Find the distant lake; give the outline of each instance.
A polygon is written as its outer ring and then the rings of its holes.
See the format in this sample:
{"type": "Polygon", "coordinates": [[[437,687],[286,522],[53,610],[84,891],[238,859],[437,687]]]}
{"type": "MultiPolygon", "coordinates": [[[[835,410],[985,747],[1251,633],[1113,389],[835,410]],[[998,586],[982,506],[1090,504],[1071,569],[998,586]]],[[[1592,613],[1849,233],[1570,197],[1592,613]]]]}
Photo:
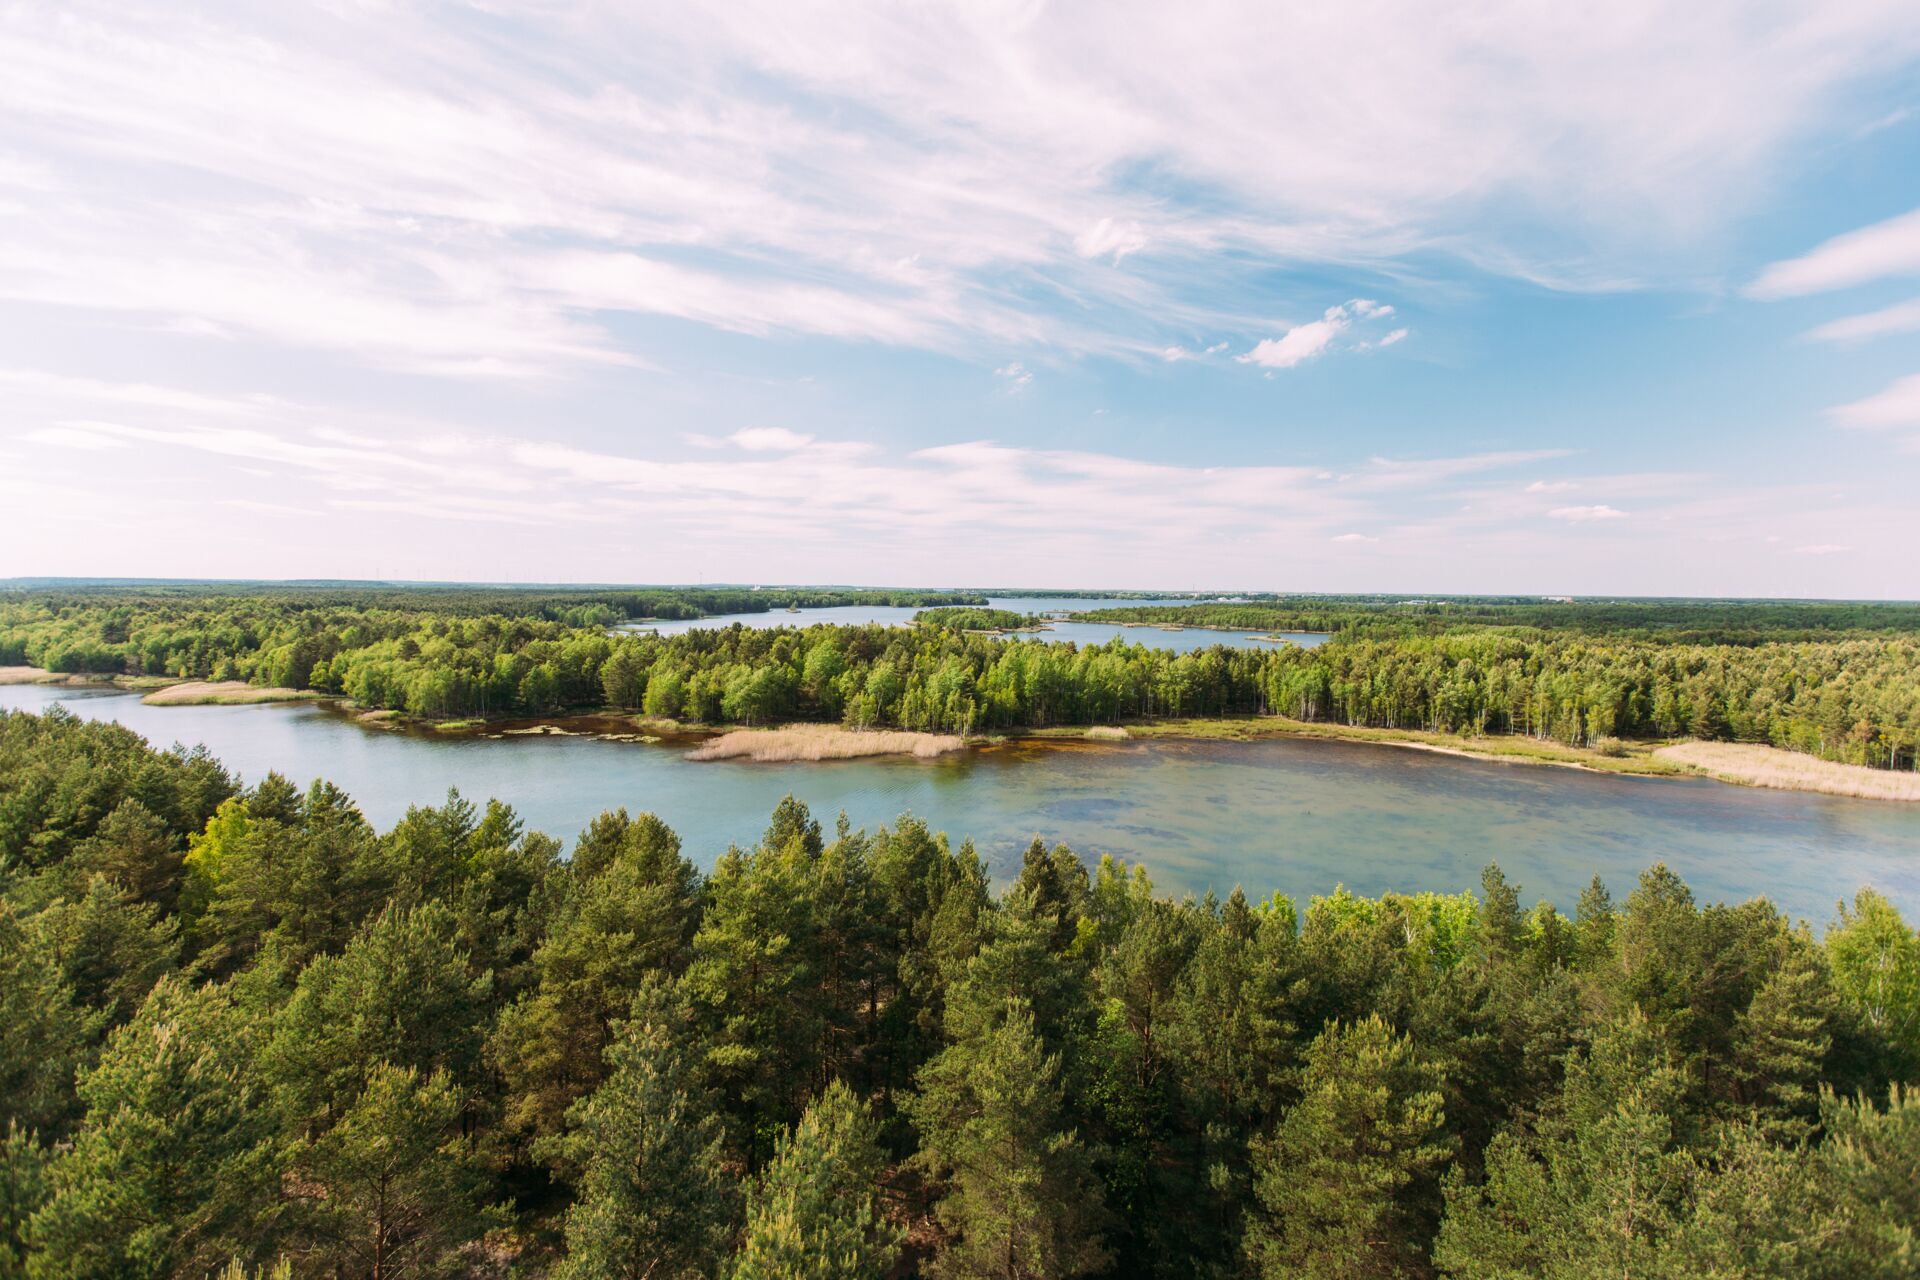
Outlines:
{"type": "Polygon", "coordinates": [[[756,840],[777,800],[793,792],[829,830],[841,809],[857,827],[889,824],[908,810],[957,841],[971,836],[996,875],[1010,875],[1033,836],[1067,843],[1091,861],[1103,852],[1144,863],[1162,892],[1329,893],[1338,882],[1360,892],[1470,889],[1487,861],[1496,858],[1530,901],[1545,895],[1568,912],[1594,872],[1623,898],[1647,864],[1665,859],[1704,901],[1764,896],[1823,927],[1839,898],[1870,882],[1920,920],[1920,806],[1738,788],[1703,780],[1643,780],[1546,767],[1486,763],[1416,751],[1330,741],[1018,743],[924,761],[893,759],[788,764],[688,763],[679,747],[568,737],[441,737],[365,729],[320,705],[146,707],[129,693],[48,686],[0,686],[0,708],[41,710],[57,702],[83,718],[117,720],[159,745],[201,743],[250,782],[275,769],[302,783],[323,776],[346,788],[374,824],[386,828],[413,803],[438,803],[451,787],[478,801],[494,795],[512,804],[529,826],[568,840],[605,808],[652,809],[680,833],[688,856],[707,868],[728,845],[756,840]]]}
{"type": "MultiPolygon", "coordinates": [[[[694,630],[722,628],[736,623],[758,629],[820,625],[907,625],[920,609],[874,605],[805,609],[789,613],[784,605],[776,605],[771,611],[717,615],[697,619],[636,623],[620,628],[674,635],[694,630]]],[[[1102,644],[1118,636],[1143,646],[1177,652],[1192,652],[1218,645],[1240,648],[1274,648],[1279,646],[1255,632],[1192,627],[1174,631],[1149,626],[1123,627],[1119,625],[1054,621],[1047,630],[1031,633],[1031,638],[1052,642],[1071,641],[1084,645],[1102,644]]],[[[1194,599],[1115,599],[1056,597],[990,597],[990,607],[1026,614],[1087,611],[1105,608],[1201,604],[1194,599]]],[[[1330,638],[1324,634],[1303,632],[1273,633],[1300,647],[1315,647],[1330,638]]],[[[779,600],[777,593],[769,592],[769,599],[779,600]]]]}

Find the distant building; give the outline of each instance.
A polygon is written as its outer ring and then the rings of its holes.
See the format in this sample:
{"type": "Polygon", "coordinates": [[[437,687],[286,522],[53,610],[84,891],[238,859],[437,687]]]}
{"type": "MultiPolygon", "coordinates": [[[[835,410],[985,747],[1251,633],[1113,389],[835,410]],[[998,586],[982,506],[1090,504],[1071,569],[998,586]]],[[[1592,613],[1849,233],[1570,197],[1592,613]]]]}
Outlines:
{"type": "Polygon", "coordinates": [[[1547,596],[1542,598],[1548,603],[1565,604],[1570,604],[1574,603],[1574,598],[1570,596],[1547,596]]]}

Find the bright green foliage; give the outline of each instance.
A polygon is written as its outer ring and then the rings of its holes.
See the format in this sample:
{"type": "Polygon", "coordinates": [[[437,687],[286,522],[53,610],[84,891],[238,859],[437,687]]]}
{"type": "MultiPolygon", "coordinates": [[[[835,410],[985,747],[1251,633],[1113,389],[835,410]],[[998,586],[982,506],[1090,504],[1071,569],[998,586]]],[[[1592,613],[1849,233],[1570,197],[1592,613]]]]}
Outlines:
{"type": "Polygon", "coordinates": [[[271,1213],[270,1141],[276,1117],[249,1073],[244,1029],[236,1026],[232,1003],[219,987],[194,988],[171,976],[161,980],[133,1020],[110,1036],[98,1066],[82,1076],[78,1092],[88,1111],[68,1154],[52,1165],[52,1196],[32,1221],[30,1235],[36,1249],[28,1273],[43,1280],[198,1274],[258,1239],[271,1213]]]}
{"type": "Polygon", "coordinates": [[[365,1088],[334,1126],[298,1154],[295,1181],[302,1204],[295,1229],[304,1268],[311,1265],[316,1272],[384,1277],[468,1274],[473,1268],[464,1248],[479,1237],[494,1217],[484,1209],[485,1184],[470,1140],[459,1131],[464,1101],[444,1070],[423,1079],[414,1067],[402,1069],[383,1063],[369,1071],[365,1088]]]}
{"type": "Polygon", "coordinates": [[[1418,1267],[1429,1200],[1437,1173],[1449,1155],[1437,1070],[1421,1059],[1412,1044],[1375,1015],[1354,1023],[1329,1025],[1315,1040],[1306,1055],[1299,1100],[1288,1109],[1271,1137],[1255,1145],[1256,1196],[1262,1211],[1247,1231],[1247,1253],[1262,1276],[1271,1277],[1369,1277],[1413,1274],[1418,1267]]]}
{"type": "Polygon", "coordinates": [[[233,678],[312,689],[426,717],[532,714],[614,705],[672,718],[761,722],[788,717],[958,732],[1160,716],[1284,714],[1307,720],[1468,733],[1521,734],[1583,746],[1623,738],[1694,736],[1758,742],[1886,769],[1920,765],[1919,621],[1912,605],[1649,601],[1543,606],[1538,602],[1455,601],[1419,606],[1362,598],[1112,610],[1113,619],[1330,631],[1335,638],[1318,648],[1230,649],[1174,654],[1125,642],[1079,647],[968,631],[1019,620],[980,610],[928,617],[922,627],[742,627],[666,637],[607,633],[624,616],[695,616],[713,609],[760,611],[797,597],[804,602],[984,603],[958,593],[677,591],[220,590],[181,588],[149,592],[112,590],[26,592],[0,606],[0,653],[64,670],[233,678]]]}
{"type": "MultiPolygon", "coordinates": [[[[1765,902],[1705,905],[1657,865],[1620,904],[1596,880],[1568,919],[1489,868],[1476,895],[1331,893],[1299,914],[1287,898],[1166,901],[1141,869],[1034,841],[998,894],[986,863],[910,818],[875,832],[823,828],[789,796],[758,843],[703,876],[657,819],[604,814],[566,858],[499,802],[419,806],[381,835],[336,788],[268,776],[242,794],[208,757],[151,751],[124,731],[56,714],[0,716],[0,1276],[85,1277],[338,1275],[885,1275],[891,1269],[946,1276],[1407,1275],[1848,1279],[1914,1275],[1920,1108],[1895,1082],[1915,1075],[1916,938],[1885,898],[1863,893],[1818,943],[1765,902]],[[905,1243],[878,1211],[918,1227],[905,1243]]],[[[382,621],[363,611],[324,644],[325,607],[261,648],[280,678],[403,679],[410,701],[538,686],[562,700],[618,671],[679,662],[690,714],[716,714],[742,673],[781,666],[805,714],[1061,716],[1250,696],[1241,659],[1048,650],[932,631],[721,632],[663,642],[544,632],[608,621],[564,604],[568,621],[487,618],[455,608],[382,621]],[[470,647],[500,665],[468,672],[470,647]]],[[[238,626],[163,657],[239,665],[252,642],[238,626]]],[[[112,649],[141,624],[123,609],[84,644],[112,649]]],[[[1737,723],[1744,695],[1730,690],[1710,710],[1737,723]]]]}
{"type": "Polygon", "coordinates": [[[1059,1059],[1044,1052],[1031,1007],[1017,997],[1008,997],[1000,1018],[973,1020],[974,1029],[925,1066],[920,1075],[921,1091],[906,1107],[921,1136],[920,1163],[945,1190],[935,1210],[950,1239],[935,1265],[935,1274],[945,1279],[995,1277],[1004,1280],[1075,1277],[1097,1271],[1108,1259],[1099,1239],[1104,1216],[1100,1187],[1077,1135],[1063,1125],[1059,1059]]]}
{"type": "Polygon", "coordinates": [[[1897,909],[1872,889],[1861,889],[1851,910],[1841,904],[1838,922],[1825,939],[1835,986],[1884,1048],[1889,1072],[1896,1079],[1913,1079],[1920,1071],[1920,936],[1906,926],[1897,909]]]}
{"type": "Polygon", "coordinates": [[[609,1077],[597,1092],[574,1107],[569,1143],[572,1161],[582,1169],[577,1198],[565,1216],[566,1259],[555,1272],[556,1280],[675,1280],[712,1274],[731,1236],[736,1196],[735,1180],[723,1167],[722,1129],[707,1099],[697,1092],[693,1060],[682,1041],[685,1033],[671,997],[656,983],[645,988],[608,1051],[609,1077]]]}
{"type": "Polygon", "coordinates": [[[728,1280],[879,1280],[890,1272],[898,1253],[901,1231],[883,1219],[877,1206],[877,1185],[885,1163],[874,1118],[843,1082],[835,1080],[809,1106],[796,1127],[778,1141],[773,1160],[747,1192],[745,1237],[727,1269],[728,1280]]]}

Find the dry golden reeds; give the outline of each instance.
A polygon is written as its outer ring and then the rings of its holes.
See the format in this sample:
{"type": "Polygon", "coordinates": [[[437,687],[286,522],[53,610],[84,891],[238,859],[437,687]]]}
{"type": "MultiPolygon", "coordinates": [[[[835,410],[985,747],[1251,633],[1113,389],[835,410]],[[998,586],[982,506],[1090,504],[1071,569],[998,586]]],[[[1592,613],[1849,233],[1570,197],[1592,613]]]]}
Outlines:
{"type": "Polygon", "coordinates": [[[1758,744],[1697,741],[1662,747],[1653,752],[1656,757],[1695,767],[1720,779],[1761,787],[1815,792],[1860,798],[1901,801],[1920,801],[1920,774],[1905,771],[1895,772],[1823,760],[1813,756],[1758,744]]]}

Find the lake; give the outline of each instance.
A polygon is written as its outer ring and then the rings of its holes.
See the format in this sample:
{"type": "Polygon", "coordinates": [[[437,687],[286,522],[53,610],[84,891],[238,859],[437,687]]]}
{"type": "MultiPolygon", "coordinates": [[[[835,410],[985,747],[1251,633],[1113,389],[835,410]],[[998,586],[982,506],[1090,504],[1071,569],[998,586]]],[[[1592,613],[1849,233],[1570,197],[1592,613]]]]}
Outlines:
{"type": "Polygon", "coordinates": [[[797,794],[829,830],[843,808],[856,826],[880,826],[909,811],[956,839],[971,836],[996,875],[1008,875],[1033,836],[1068,843],[1090,861],[1102,852],[1145,863],[1162,892],[1280,891],[1302,898],[1344,884],[1359,893],[1473,888],[1486,861],[1496,858],[1530,901],[1545,896],[1567,910],[1596,871],[1623,898],[1647,864],[1665,859],[1705,902],[1762,895],[1823,927],[1837,899],[1869,882],[1920,919],[1920,806],[1738,788],[1703,780],[1642,780],[1547,767],[1485,763],[1425,752],[1329,741],[1016,743],[928,760],[886,759],[790,764],[689,763],[680,747],[569,737],[443,738],[363,728],[321,705],[147,707],[125,692],[45,686],[0,686],[0,707],[41,711],[56,702],[84,718],[120,721],[159,745],[201,743],[249,781],[275,769],[302,783],[321,775],[349,790],[369,819],[384,829],[414,803],[437,803],[451,787],[476,800],[496,796],[511,803],[530,826],[570,840],[597,813],[616,806],[655,811],[681,834],[688,855],[705,868],[730,844],[754,841],[780,797],[797,794]]]}
{"type": "MultiPolygon", "coordinates": [[[[738,624],[757,629],[819,625],[907,625],[920,609],[873,605],[805,609],[793,613],[780,606],[767,612],[714,615],[702,618],[629,624],[620,630],[651,630],[665,636],[738,624]]],[[[1275,648],[1275,641],[1259,638],[1266,633],[1191,627],[1174,632],[1150,626],[1123,627],[1115,624],[1053,621],[1048,629],[1029,634],[1033,638],[1050,642],[1072,641],[1084,645],[1102,644],[1116,637],[1152,648],[1185,653],[1219,645],[1241,648],[1275,648]]],[[[1026,614],[1087,611],[1101,608],[1200,604],[1192,599],[1121,600],[1072,597],[991,597],[988,606],[1026,614]]],[[[1314,647],[1327,641],[1328,635],[1307,632],[1272,632],[1299,647],[1314,647]]]]}

